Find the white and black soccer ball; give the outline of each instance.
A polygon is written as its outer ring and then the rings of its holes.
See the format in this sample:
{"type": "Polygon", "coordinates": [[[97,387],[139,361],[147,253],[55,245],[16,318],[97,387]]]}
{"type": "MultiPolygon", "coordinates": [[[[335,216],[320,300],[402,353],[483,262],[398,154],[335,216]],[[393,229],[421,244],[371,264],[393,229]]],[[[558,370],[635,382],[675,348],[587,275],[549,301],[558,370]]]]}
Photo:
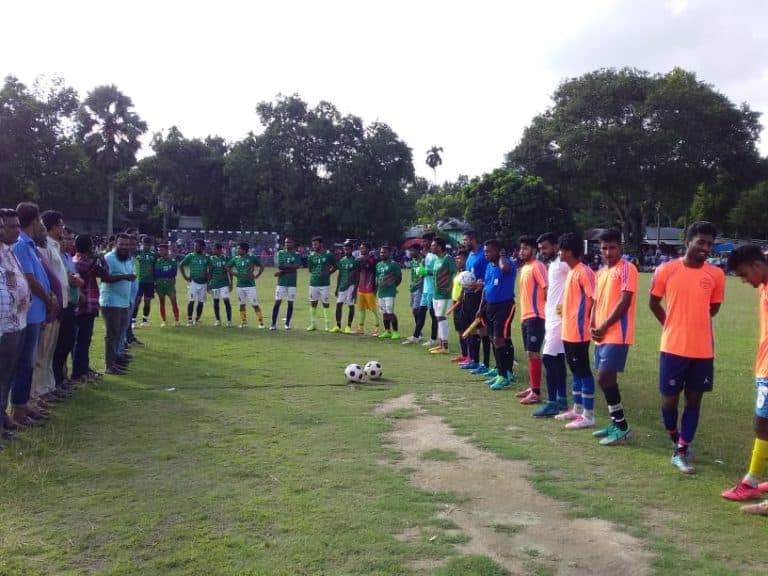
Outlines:
{"type": "Polygon", "coordinates": [[[366,376],[371,380],[375,380],[381,377],[383,373],[382,366],[380,362],[375,360],[371,360],[365,364],[364,371],[366,376]]]}
{"type": "Polygon", "coordinates": [[[345,376],[348,383],[356,383],[362,381],[364,374],[363,368],[358,364],[349,364],[345,369],[345,376]]]}
{"type": "Polygon", "coordinates": [[[473,272],[465,270],[459,273],[457,281],[459,285],[463,288],[467,288],[471,286],[476,282],[476,278],[473,272]]]}

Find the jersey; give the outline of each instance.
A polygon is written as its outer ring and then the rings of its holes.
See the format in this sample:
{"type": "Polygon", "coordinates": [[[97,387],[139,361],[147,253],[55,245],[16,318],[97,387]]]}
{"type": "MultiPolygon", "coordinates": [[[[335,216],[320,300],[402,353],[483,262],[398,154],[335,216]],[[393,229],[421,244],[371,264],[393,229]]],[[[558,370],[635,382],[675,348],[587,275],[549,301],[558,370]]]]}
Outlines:
{"type": "Polygon", "coordinates": [[[211,262],[210,261],[210,256],[206,254],[200,254],[193,252],[186,255],[179,265],[180,268],[189,267],[189,276],[192,281],[199,284],[206,284],[208,281],[208,275],[211,262]]]}
{"type": "Polygon", "coordinates": [[[451,256],[445,254],[441,257],[435,256],[431,270],[434,283],[434,289],[433,296],[435,300],[446,300],[451,299],[452,293],[452,283],[453,277],[457,270],[455,262],[451,256]]]}
{"type": "Polygon", "coordinates": [[[561,261],[559,257],[557,257],[549,263],[547,273],[548,280],[547,297],[545,308],[545,325],[548,330],[557,329],[562,323],[562,318],[558,309],[562,304],[563,295],[568,274],[570,269],[566,263],[561,261]]]}
{"type": "Polygon", "coordinates": [[[410,280],[409,291],[412,293],[418,292],[423,290],[424,281],[424,277],[418,274],[418,270],[424,265],[423,259],[417,259],[415,258],[411,260],[409,267],[410,269],[410,280]]]}
{"type": "Polygon", "coordinates": [[[484,301],[489,304],[495,304],[503,302],[511,301],[515,299],[515,284],[517,273],[517,268],[515,263],[508,258],[504,258],[509,267],[509,271],[505,274],[496,262],[489,262],[485,270],[483,292],[484,301]]]}
{"type": "Polygon", "coordinates": [[[359,268],[359,262],[353,257],[344,256],[337,262],[338,269],[337,288],[339,292],[346,291],[351,286],[355,285],[357,282],[357,272],[359,268]]]}
{"type": "Polygon", "coordinates": [[[590,338],[589,327],[591,310],[595,289],[595,276],[593,271],[587,266],[580,262],[569,270],[565,285],[562,306],[562,340],[566,342],[588,342],[590,338]]]}
{"type": "MultiPolygon", "coordinates": [[[[434,276],[428,275],[424,278],[423,287],[422,289],[424,294],[434,294],[435,290],[434,276]]],[[[436,257],[435,253],[430,252],[425,255],[423,266],[428,270],[432,270],[436,257]]]]}
{"type": "Polygon", "coordinates": [[[154,264],[157,259],[157,255],[153,251],[143,249],[136,252],[134,256],[134,261],[135,273],[139,282],[142,283],[150,283],[154,281],[153,268],[154,264]]]}
{"type": "Polygon", "coordinates": [[[454,302],[458,301],[461,296],[463,289],[459,281],[459,276],[457,273],[453,278],[452,283],[452,287],[451,298],[454,302]]]}
{"type": "Polygon", "coordinates": [[[220,256],[210,255],[211,267],[210,289],[218,289],[230,286],[229,277],[227,272],[228,260],[224,255],[220,256]]]}
{"type": "Polygon", "coordinates": [[[358,292],[361,293],[374,293],[376,290],[376,261],[374,256],[369,253],[368,255],[359,257],[359,269],[358,292]]]}
{"type": "Polygon", "coordinates": [[[249,255],[241,256],[238,255],[228,261],[227,267],[234,269],[236,280],[236,287],[240,288],[255,287],[255,280],[253,276],[254,267],[260,267],[260,259],[256,256],[249,255]]]}
{"type": "Polygon", "coordinates": [[[381,260],[376,265],[376,282],[378,287],[377,294],[378,298],[395,297],[397,292],[397,286],[402,276],[402,273],[399,264],[390,260],[381,260]]]}
{"type": "Polygon", "coordinates": [[[545,309],[546,295],[545,291],[548,285],[546,266],[541,262],[535,259],[530,262],[525,263],[520,269],[519,274],[519,281],[518,296],[521,322],[534,318],[545,318],[545,309]]]}
{"type": "Polygon", "coordinates": [[[630,306],[624,314],[606,330],[604,337],[598,344],[619,344],[630,345],[634,343],[635,321],[635,313],[638,285],[638,273],[636,267],[626,260],[623,259],[613,266],[603,268],[598,271],[594,304],[594,325],[599,328],[611,314],[621,300],[624,292],[628,292],[632,294],[630,306]]]}
{"type": "Polygon", "coordinates": [[[169,289],[175,286],[175,282],[177,274],[177,264],[175,259],[169,258],[165,258],[158,256],[154,264],[153,274],[155,285],[158,290],[169,289]]]}
{"type": "MultiPolygon", "coordinates": [[[[486,268],[488,263],[485,257],[485,253],[484,246],[479,246],[476,252],[468,252],[466,259],[465,270],[472,272],[477,280],[482,280],[484,277],[486,268]]],[[[467,292],[480,292],[481,288],[475,291],[470,290],[467,292]]]]}
{"type": "Polygon", "coordinates": [[[758,292],[759,298],[759,311],[760,323],[759,340],[755,363],[755,374],[756,378],[764,379],[768,377],[768,284],[762,284],[759,288],[758,292]]]}
{"type": "Polygon", "coordinates": [[[721,269],[707,263],[698,268],[685,266],[683,257],[659,266],[654,274],[651,286],[651,295],[665,299],[666,319],[662,332],[660,348],[662,352],[684,357],[706,359],[714,357],[714,335],[709,305],[721,303],[724,299],[725,275],[721,269]]]}
{"type": "Polygon", "coordinates": [[[276,257],[276,262],[278,269],[283,266],[292,268],[289,270],[282,270],[277,280],[277,285],[285,287],[296,287],[297,283],[297,270],[302,264],[301,256],[296,251],[279,250],[276,257]]]}
{"type": "Polygon", "coordinates": [[[308,257],[308,265],[310,276],[309,285],[313,287],[321,287],[330,286],[330,274],[327,268],[336,264],[335,258],[330,251],[326,250],[323,252],[311,252],[308,257]]]}

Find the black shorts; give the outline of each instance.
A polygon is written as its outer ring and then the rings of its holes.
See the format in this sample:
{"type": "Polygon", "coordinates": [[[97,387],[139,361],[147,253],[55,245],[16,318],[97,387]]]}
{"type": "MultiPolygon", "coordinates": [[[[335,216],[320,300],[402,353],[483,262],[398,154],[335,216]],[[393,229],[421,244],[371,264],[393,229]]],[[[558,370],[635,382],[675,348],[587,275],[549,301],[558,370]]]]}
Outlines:
{"type": "Polygon", "coordinates": [[[530,318],[522,321],[522,336],[524,348],[527,352],[531,352],[540,353],[543,343],[545,332],[545,320],[542,318],[530,318]]]}
{"type": "Polygon", "coordinates": [[[582,342],[573,342],[563,341],[566,361],[573,375],[577,377],[584,378],[591,377],[592,373],[590,368],[589,351],[590,341],[582,342]]]}
{"type": "Polygon", "coordinates": [[[515,300],[510,300],[497,303],[486,303],[485,314],[486,326],[488,334],[491,338],[498,338],[511,339],[511,325],[515,312],[515,300]]]}
{"type": "Polygon", "coordinates": [[[143,297],[149,299],[154,298],[155,291],[155,287],[154,282],[140,282],[138,287],[138,291],[137,298],[143,297]]]}

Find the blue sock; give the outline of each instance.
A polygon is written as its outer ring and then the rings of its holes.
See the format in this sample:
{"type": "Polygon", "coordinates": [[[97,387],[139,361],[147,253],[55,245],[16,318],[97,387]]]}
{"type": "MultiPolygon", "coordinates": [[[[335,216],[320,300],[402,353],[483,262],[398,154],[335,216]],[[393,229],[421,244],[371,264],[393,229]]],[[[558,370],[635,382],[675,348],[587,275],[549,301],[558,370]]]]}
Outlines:
{"type": "Polygon", "coordinates": [[[460,337],[459,340],[460,343],[461,355],[466,358],[469,357],[468,344],[466,339],[460,337]]]}
{"type": "Polygon", "coordinates": [[[581,393],[584,409],[592,411],[594,408],[594,392],[595,384],[593,376],[591,376],[581,378],[581,393]]]}
{"type": "Polygon", "coordinates": [[[559,373],[559,368],[557,365],[557,357],[549,355],[543,355],[542,360],[545,370],[545,374],[548,398],[549,401],[556,401],[558,396],[559,373]]]}
{"type": "Polygon", "coordinates": [[[573,401],[574,405],[583,406],[582,393],[581,395],[582,387],[582,382],[580,377],[573,375],[572,390],[573,388],[573,401]]]}
{"type": "Polygon", "coordinates": [[[277,324],[277,320],[279,313],[281,303],[280,299],[274,303],[272,314],[272,325],[276,325],[277,324]]]}
{"type": "Polygon", "coordinates": [[[670,410],[666,410],[662,408],[662,415],[664,426],[673,442],[677,443],[678,434],[678,430],[677,426],[678,422],[678,409],[670,410]]]}
{"type": "Polygon", "coordinates": [[[682,414],[680,436],[680,441],[686,445],[692,443],[697,429],[700,412],[700,410],[696,410],[689,407],[685,407],[682,414]]]}
{"type": "Polygon", "coordinates": [[[286,324],[289,326],[292,318],[293,310],[293,303],[294,302],[290,301],[287,303],[286,324]]]}

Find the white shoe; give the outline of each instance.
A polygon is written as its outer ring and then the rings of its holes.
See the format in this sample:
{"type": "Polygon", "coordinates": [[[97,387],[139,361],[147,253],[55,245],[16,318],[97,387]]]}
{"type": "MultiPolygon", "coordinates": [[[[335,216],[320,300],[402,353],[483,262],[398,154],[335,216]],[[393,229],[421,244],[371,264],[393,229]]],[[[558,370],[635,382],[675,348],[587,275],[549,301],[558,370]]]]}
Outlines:
{"type": "Polygon", "coordinates": [[[166,322],[162,322],[161,325],[161,327],[166,327],[166,322]]]}
{"type": "Polygon", "coordinates": [[[246,328],[247,324],[244,322],[243,322],[239,324],[239,328],[246,328]]]}
{"type": "Polygon", "coordinates": [[[190,327],[194,325],[193,320],[189,319],[191,320],[187,320],[187,326],[191,326],[190,327]]]}
{"type": "Polygon", "coordinates": [[[591,428],[595,428],[595,422],[593,419],[589,419],[582,416],[578,416],[572,421],[565,425],[565,429],[572,430],[584,429],[591,428]]]}
{"type": "Polygon", "coordinates": [[[219,327],[217,326],[221,326],[221,321],[217,320],[214,322],[214,326],[219,327]]]}
{"type": "Polygon", "coordinates": [[[150,327],[150,323],[147,321],[142,321],[140,325],[142,328],[146,328],[150,327]]]}
{"type": "Polygon", "coordinates": [[[259,329],[264,329],[265,327],[266,326],[262,323],[259,323],[258,326],[259,329]]]}
{"type": "Polygon", "coordinates": [[[438,345],[440,341],[430,339],[425,341],[422,344],[422,346],[427,347],[433,347],[438,345]]]}
{"type": "Polygon", "coordinates": [[[573,409],[569,409],[553,417],[555,420],[564,421],[571,421],[581,417],[580,415],[573,411],[573,409]]]}
{"type": "Polygon", "coordinates": [[[272,324],[274,325],[270,325],[269,330],[272,331],[276,331],[277,329],[276,325],[272,324]]]}
{"type": "Polygon", "coordinates": [[[231,321],[227,321],[226,326],[227,327],[232,327],[233,325],[231,321]]]}
{"type": "Polygon", "coordinates": [[[285,331],[286,330],[290,330],[291,328],[291,326],[290,325],[286,323],[284,326],[285,331]]]}
{"type": "Polygon", "coordinates": [[[411,336],[407,338],[402,342],[403,345],[407,345],[419,343],[422,341],[422,337],[417,337],[411,336]]]}

